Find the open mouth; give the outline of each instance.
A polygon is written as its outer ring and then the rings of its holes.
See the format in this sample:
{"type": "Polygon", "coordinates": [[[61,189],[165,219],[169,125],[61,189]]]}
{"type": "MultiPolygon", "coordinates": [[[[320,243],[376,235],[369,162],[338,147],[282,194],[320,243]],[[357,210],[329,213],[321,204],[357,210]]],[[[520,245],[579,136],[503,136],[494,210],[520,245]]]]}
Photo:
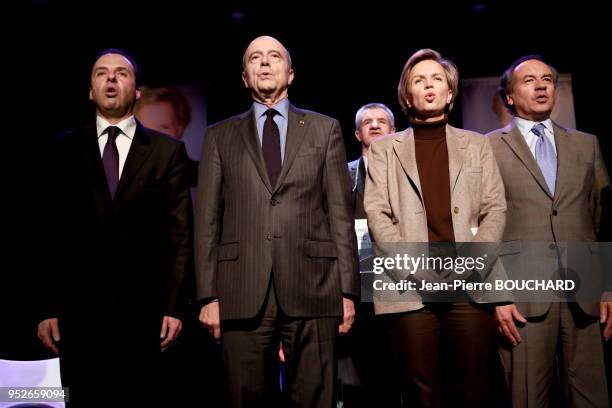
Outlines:
{"type": "Polygon", "coordinates": [[[105,96],[111,98],[118,96],[118,91],[117,89],[113,87],[110,87],[105,90],[105,96]]]}

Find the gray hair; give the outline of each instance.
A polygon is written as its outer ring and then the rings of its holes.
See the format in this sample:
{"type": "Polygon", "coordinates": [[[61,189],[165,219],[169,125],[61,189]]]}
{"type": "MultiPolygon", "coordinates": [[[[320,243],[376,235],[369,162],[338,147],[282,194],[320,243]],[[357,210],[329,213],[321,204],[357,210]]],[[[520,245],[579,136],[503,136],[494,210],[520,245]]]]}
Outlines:
{"type": "Polygon", "coordinates": [[[362,106],[357,112],[355,118],[355,128],[359,130],[362,120],[362,118],[365,112],[370,109],[375,109],[377,108],[383,110],[387,115],[389,119],[391,127],[394,127],[394,116],[391,110],[385,105],[381,103],[369,103],[362,106]]]}

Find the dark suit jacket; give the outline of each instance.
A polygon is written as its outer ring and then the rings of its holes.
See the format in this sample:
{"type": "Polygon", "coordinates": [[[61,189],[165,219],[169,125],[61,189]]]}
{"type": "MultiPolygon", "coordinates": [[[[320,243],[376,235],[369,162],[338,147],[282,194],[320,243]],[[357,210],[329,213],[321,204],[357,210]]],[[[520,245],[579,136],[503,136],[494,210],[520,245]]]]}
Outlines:
{"type": "Polygon", "coordinates": [[[209,127],[205,140],[200,168],[197,199],[195,244],[198,299],[220,298],[221,319],[251,318],[258,313],[264,301],[273,271],[277,300],[284,313],[292,317],[342,316],[342,294],[358,298],[358,266],[348,174],[342,135],[338,121],[313,112],[301,110],[291,106],[289,112],[286,146],[282,170],[276,186],[270,186],[252,110],[209,127]]]}
{"type": "Polygon", "coordinates": [[[356,219],[363,219],[368,218],[364,208],[364,195],[366,175],[363,155],[360,158],[348,163],[349,174],[351,179],[351,184],[354,210],[356,219]]]}
{"type": "Polygon", "coordinates": [[[138,124],[113,201],[105,177],[95,126],[69,132],[56,138],[48,155],[50,159],[47,200],[50,204],[48,236],[51,269],[43,272],[44,287],[41,293],[43,318],[60,316],[78,328],[104,316],[122,316],[122,320],[127,319],[126,328],[135,328],[141,324],[157,331],[156,343],[159,344],[160,319],[164,314],[173,315],[177,310],[177,298],[182,281],[192,266],[192,221],[191,202],[186,177],[189,161],[183,143],[144,127],[138,124]]]}
{"type": "MultiPolygon", "coordinates": [[[[488,136],[504,182],[507,204],[507,221],[503,237],[504,245],[502,252],[504,264],[511,279],[515,277],[515,272],[524,271],[530,279],[560,279],[557,248],[554,243],[569,243],[571,249],[585,247],[588,253],[588,244],[597,241],[597,232],[601,210],[601,194],[604,189],[609,188],[610,182],[602,157],[598,141],[595,136],[563,127],[553,123],[558,165],[555,191],[554,196],[550,193],[539,167],[524,138],[517,127],[512,123],[505,128],[491,132],[488,136]],[[528,259],[527,265],[519,263],[528,259]]],[[[560,256],[568,262],[579,259],[579,264],[570,268],[585,270],[581,277],[581,287],[589,284],[601,289],[603,283],[598,263],[584,265],[590,256],[560,256]]],[[[551,303],[539,298],[537,302],[517,304],[520,312],[527,317],[540,316],[548,311],[551,303]]],[[[599,311],[597,302],[578,302],[585,312],[598,317],[599,311]]]]}

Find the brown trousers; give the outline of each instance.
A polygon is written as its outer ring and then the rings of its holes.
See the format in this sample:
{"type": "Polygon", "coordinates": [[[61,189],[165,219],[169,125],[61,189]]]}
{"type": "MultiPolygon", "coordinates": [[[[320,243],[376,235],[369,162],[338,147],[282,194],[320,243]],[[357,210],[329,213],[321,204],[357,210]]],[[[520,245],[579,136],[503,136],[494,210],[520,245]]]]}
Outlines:
{"type": "Polygon", "coordinates": [[[404,395],[410,402],[414,401],[417,407],[430,407],[453,406],[476,408],[484,406],[486,397],[487,371],[490,360],[492,328],[492,308],[486,305],[477,305],[465,302],[453,303],[430,303],[420,310],[388,316],[388,330],[404,379],[404,395]]]}
{"type": "Polygon", "coordinates": [[[222,322],[222,343],[225,374],[231,407],[272,407],[299,406],[317,408],[330,408],[335,407],[337,366],[335,355],[335,343],[339,325],[339,318],[335,317],[300,319],[284,315],[277,302],[273,284],[270,284],[266,301],[259,315],[252,319],[226,321],[222,322]],[[280,394],[279,345],[282,341],[286,362],[285,376],[285,391],[280,394]]]}

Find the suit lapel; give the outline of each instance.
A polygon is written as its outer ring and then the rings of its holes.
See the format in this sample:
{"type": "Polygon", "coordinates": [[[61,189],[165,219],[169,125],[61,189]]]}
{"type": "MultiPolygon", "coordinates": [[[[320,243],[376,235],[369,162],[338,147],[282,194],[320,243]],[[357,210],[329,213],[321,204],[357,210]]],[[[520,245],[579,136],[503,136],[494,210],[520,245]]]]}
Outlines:
{"type": "Polygon", "coordinates": [[[134,179],[139,170],[146,161],[151,153],[151,143],[149,135],[139,122],[137,123],[137,127],[121,174],[115,197],[115,201],[119,200],[134,179]]]}
{"type": "Polygon", "coordinates": [[[404,171],[416,189],[416,191],[423,206],[423,199],[416,160],[414,136],[412,127],[405,130],[405,131],[398,134],[393,141],[393,149],[404,171]]]}
{"type": "Polygon", "coordinates": [[[363,195],[365,187],[365,181],[366,173],[364,160],[362,155],[358,161],[358,165],[356,170],[355,179],[355,185],[354,189],[355,189],[362,195],[363,195]]]}
{"type": "Polygon", "coordinates": [[[272,193],[272,189],[265,164],[261,147],[258,138],[253,108],[251,108],[239,117],[238,130],[241,136],[246,149],[252,160],[262,181],[270,193],[272,193]]]}
{"type": "Polygon", "coordinates": [[[84,161],[86,165],[94,187],[103,198],[105,205],[111,206],[112,201],[102,161],[96,127],[92,126],[85,131],[83,143],[84,157],[84,161]]]}
{"type": "Polygon", "coordinates": [[[446,137],[449,166],[449,177],[451,192],[453,192],[464,162],[466,147],[467,149],[468,139],[465,134],[448,125],[446,127],[446,137]]]}
{"type": "Polygon", "coordinates": [[[276,184],[273,189],[273,193],[277,191],[284,181],[304,140],[304,137],[309,124],[305,119],[305,115],[303,111],[294,107],[294,106],[290,104],[288,114],[288,122],[284,158],[280,175],[276,184]]]}
{"type": "Polygon", "coordinates": [[[571,166],[568,164],[574,161],[571,154],[571,147],[568,138],[567,131],[553,122],[553,130],[557,154],[557,173],[555,187],[554,201],[558,201],[559,198],[565,187],[565,181],[571,177],[571,166]]]}
{"type": "Polygon", "coordinates": [[[516,125],[512,124],[503,130],[502,138],[519,159],[534,177],[536,181],[551,199],[553,198],[548,188],[542,173],[523,136],[516,125]]]}

